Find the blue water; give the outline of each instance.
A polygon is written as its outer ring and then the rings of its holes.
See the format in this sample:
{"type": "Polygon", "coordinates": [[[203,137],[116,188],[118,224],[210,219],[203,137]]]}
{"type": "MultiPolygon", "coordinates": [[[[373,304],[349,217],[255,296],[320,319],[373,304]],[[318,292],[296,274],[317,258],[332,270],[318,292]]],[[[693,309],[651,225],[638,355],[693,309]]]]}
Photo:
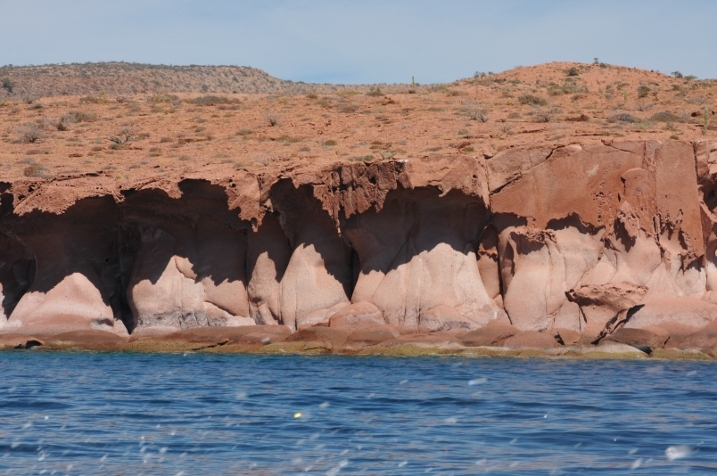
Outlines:
{"type": "Polygon", "coordinates": [[[187,354],[53,353],[26,351],[0,353],[0,474],[142,475],[267,474],[619,474],[717,474],[717,364],[692,362],[643,362],[458,358],[396,358],[321,356],[264,356],[187,354]]]}

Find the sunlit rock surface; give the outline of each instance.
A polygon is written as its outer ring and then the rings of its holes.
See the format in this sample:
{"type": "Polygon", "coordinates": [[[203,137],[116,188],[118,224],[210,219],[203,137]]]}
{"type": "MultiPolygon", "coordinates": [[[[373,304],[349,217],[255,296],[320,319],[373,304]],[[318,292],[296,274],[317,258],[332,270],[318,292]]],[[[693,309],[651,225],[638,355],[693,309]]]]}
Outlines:
{"type": "MultiPolygon", "coordinates": [[[[44,336],[91,330],[110,332],[120,337],[168,335],[192,328],[262,326],[282,326],[292,332],[323,327],[337,335],[364,328],[351,342],[375,345],[409,334],[453,333],[452,345],[542,348],[607,341],[639,345],[640,339],[670,347],[710,326],[717,317],[717,143],[716,142],[607,142],[601,145],[505,150],[494,155],[275,168],[259,175],[237,169],[225,174],[166,175],[136,183],[123,183],[100,176],[51,181],[41,179],[1,182],[0,249],[0,334],[44,336]]],[[[713,342],[695,337],[689,342],[713,342]]]]}

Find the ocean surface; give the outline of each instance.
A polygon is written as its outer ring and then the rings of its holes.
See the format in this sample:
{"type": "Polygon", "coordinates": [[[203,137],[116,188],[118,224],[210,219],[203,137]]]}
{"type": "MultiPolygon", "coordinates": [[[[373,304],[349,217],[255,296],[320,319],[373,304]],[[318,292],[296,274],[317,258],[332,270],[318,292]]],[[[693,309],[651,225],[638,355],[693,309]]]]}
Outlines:
{"type": "Polygon", "coordinates": [[[544,359],[431,357],[398,358],[331,356],[269,356],[182,354],[78,353],[0,352],[0,474],[112,475],[343,474],[552,474],[717,474],[717,364],[697,362],[551,360],[544,359]]]}

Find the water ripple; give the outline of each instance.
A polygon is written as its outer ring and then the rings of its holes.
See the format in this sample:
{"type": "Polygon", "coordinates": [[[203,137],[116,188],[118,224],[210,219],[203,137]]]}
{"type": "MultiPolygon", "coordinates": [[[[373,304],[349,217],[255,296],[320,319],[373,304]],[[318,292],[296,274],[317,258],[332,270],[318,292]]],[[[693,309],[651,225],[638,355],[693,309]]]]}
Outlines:
{"type": "Polygon", "coordinates": [[[0,474],[169,474],[457,474],[714,474],[717,470],[717,367],[714,363],[432,358],[413,359],[324,356],[261,356],[182,354],[5,353],[0,354],[0,474]]]}

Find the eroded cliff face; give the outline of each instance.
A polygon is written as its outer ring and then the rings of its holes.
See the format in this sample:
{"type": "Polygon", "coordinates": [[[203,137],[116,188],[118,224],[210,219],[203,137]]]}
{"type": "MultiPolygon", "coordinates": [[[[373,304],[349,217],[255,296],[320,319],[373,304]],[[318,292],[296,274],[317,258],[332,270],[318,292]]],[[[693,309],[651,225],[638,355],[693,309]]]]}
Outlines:
{"type": "Polygon", "coordinates": [[[598,146],[506,150],[493,156],[367,163],[340,163],[324,168],[297,166],[255,174],[230,168],[201,175],[151,177],[140,183],[119,183],[111,177],[98,176],[0,183],[0,332],[47,334],[97,328],[119,334],[163,334],[186,328],[218,326],[285,325],[293,331],[314,326],[393,326],[404,334],[482,328],[495,323],[511,324],[521,331],[572,332],[585,342],[595,342],[625,327],[687,336],[717,319],[717,142],[609,142],[598,146]]]}

